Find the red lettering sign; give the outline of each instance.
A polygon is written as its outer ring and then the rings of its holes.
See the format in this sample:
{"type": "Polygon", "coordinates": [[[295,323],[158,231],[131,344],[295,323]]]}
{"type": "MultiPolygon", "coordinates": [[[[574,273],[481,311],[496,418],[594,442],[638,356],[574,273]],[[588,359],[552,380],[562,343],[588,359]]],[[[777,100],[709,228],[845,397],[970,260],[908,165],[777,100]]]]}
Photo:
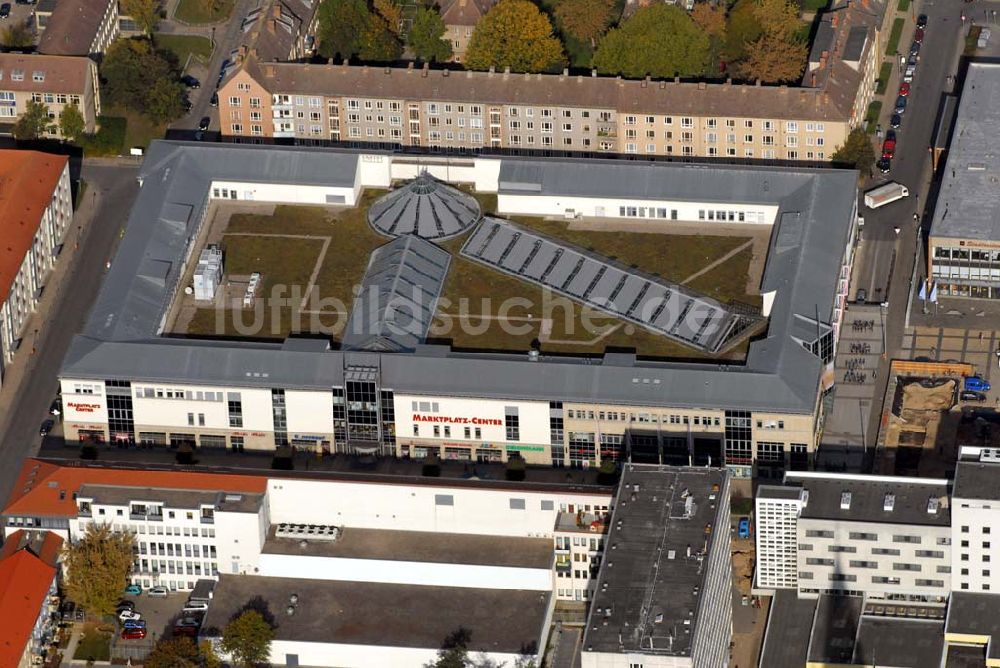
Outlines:
{"type": "Polygon", "coordinates": [[[104,407],[99,404],[68,402],[66,407],[72,408],[79,412],[92,413],[104,407]]]}
{"type": "Polygon", "coordinates": [[[435,415],[414,414],[412,419],[416,422],[440,423],[459,424],[470,424],[480,426],[503,426],[503,421],[496,418],[462,417],[435,415]]]}

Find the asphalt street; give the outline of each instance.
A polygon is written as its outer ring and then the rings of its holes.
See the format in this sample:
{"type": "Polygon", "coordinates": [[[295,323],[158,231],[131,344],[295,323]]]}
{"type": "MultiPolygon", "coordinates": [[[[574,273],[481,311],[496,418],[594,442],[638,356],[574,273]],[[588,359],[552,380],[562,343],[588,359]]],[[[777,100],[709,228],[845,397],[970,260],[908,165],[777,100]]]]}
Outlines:
{"type": "MultiPolygon", "coordinates": [[[[93,219],[84,228],[79,248],[66,247],[60,261],[69,261],[70,265],[55,290],[53,301],[47,305],[34,344],[36,353],[28,359],[29,366],[20,387],[4,387],[4,393],[13,392],[5,415],[0,416],[0,463],[0,499],[7,499],[23,460],[36,452],[40,439],[38,431],[41,421],[48,416],[48,408],[57,391],[57,373],[72,337],[81,330],[105,275],[105,264],[111,256],[138,190],[136,165],[84,162],[80,176],[88,185],[82,199],[91,201],[93,219]]],[[[28,355],[31,351],[23,348],[18,355],[28,355]]]]}

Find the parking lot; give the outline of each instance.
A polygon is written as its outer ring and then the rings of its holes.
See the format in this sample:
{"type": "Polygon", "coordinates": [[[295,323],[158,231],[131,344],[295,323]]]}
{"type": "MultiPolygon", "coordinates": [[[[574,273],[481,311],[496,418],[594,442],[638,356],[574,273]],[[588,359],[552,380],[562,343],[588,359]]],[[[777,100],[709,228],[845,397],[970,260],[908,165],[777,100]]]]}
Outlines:
{"type": "Polygon", "coordinates": [[[126,659],[141,660],[149,653],[157,641],[164,637],[172,637],[174,624],[180,617],[195,616],[181,611],[191,592],[173,592],[164,598],[150,597],[145,589],[141,595],[126,595],[121,598],[135,603],[135,609],[146,623],[147,637],[143,640],[123,640],[118,633],[112,639],[111,656],[126,659]]]}

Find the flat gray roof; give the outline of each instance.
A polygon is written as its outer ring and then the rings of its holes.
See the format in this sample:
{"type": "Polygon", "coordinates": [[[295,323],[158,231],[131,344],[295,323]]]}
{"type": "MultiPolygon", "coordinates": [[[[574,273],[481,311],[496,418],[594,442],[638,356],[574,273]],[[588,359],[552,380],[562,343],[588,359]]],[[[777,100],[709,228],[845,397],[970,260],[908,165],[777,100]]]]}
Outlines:
{"type": "Polygon", "coordinates": [[[550,569],[553,561],[552,540],[548,538],[517,537],[369,529],[345,527],[337,540],[309,540],[304,548],[300,538],[276,538],[276,526],[271,526],[262,553],[369,559],[400,560],[419,562],[479,565],[541,569],[550,569]]]}
{"type": "Polygon", "coordinates": [[[381,368],[381,386],[409,393],[481,398],[497,397],[702,408],[707,407],[809,414],[814,411],[823,361],[803,347],[797,320],[818,315],[822,322],[830,322],[842,256],[851,233],[857,201],[855,171],[706,166],[694,164],[566,159],[541,160],[502,158],[500,192],[507,190],[513,177],[541,192],[768,204],[780,207],[762,280],[762,293],[776,292],[766,332],[750,343],[745,365],[700,364],[639,360],[633,355],[609,354],[601,359],[546,356],[531,362],[526,355],[454,352],[443,346],[417,346],[413,352],[380,354],[308,349],[294,345],[158,337],[160,324],[179,280],[190,241],[196,237],[213,179],[288,184],[322,184],[353,188],[361,152],[347,150],[155,141],[151,146],[140,173],[143,185],[129,218],[127,231],[82,335],[74,338],[61,369],[61,377],[103,380],[108,378],[232,386],[326,389],[343,383],[344,368],[357,364],[381,368]]]}
{"type": "Polygon", "coordinates": [[[722,469],[627,465],[623,472],[606,542],[605,551],[583,641],[583,651],[679,656],[690,656],[701,610],[699,592],[704,586],[709,556],[718,541],[714,533],[706,533],[706,526],[711,525],[719,531],[729,531],[718,523],[719,504],[726,474],[722,469]]]}
{"type": "Polygon", "coordinates": [[[954,128],[932,221],[930,236],[935,237],[981,240],[1000,240],[1000,199],[995,195],[1000,187],[1000,155],[997,129],[1000,125],[1000,63],[971,62],[968,67],[958,106],[954,128]]]}
{"type": "Polygon", "coordinates": [[[802,488],[808,492],[808,501],[801,513],[801,518],[899,524],[924,525],[946,527],[950,525],[950,507],[947,499],[948,489],[947,481],[922,482],[911,479],[902,479],[895,483],[892,479],[878,476],[841,476],[833,475],[821,477],[796,476],[793,472],[786,475],[786,485],[802,488]],[[931,498],[938,500],[936,512],[928,513],[928,503],[931,498]]]}
{"type": "Polygon", "coordinates": [[[822,595],[819,599],[813,621],[807,657],[808,662],[839,664],[850,663],[854,655],[855,645],[863,604],[862,597],[850,596],[822,595]]]}
{"type": "Polygon", "coordinates": [[[371,253],[360,291],[354,301],[350,317],[345,327],[342,344],[345,349],[391,352],[411,351],[419,344],[425,341],[433,320],[438,299],[450,265],[451,255],[431,242],[410,233],[397,238],[378,248],[371,253]]]}
{"type": "Polygon", "coordinates": [[[969,499],[1000,500],[1000,464],[968,461],[958,461],[956,468],[953,496],[957,499],[969,499]]]}
{"type": "Polygon", "coordinates": [[[468,239],[461,250],[462,256],[542,287],[695,348],[714,353],[723,349],[735,333],[743,331],[762,319],[737,311],[733,311],[717,301],[683,287],[623,266],[568,243],[552,239],[542,234],[506,221],[487,216],[468,239]]]}
{"type": "Polygon", "coordinates": [[[795,590],[781,589],[776,591],[771,600],[766,629],[761,652],[760,665],[770,668],[803,668],[806,664],[808,648],[818,600],[814,598],[799,598],[795,590]]]}
{"type": "Polygon", "coordinates": [[[162,502],[168,509],[175,508],[197,510],[203,505],[211,505],[216,508],[230,512],[246,512],[257,513],[264,497],[260,494],[215,492],[211,491],[118,486],[93,484],[83,484],[78,491],[78,496],[93,499],[93,503],[103,505],[128,505],[132,502],[162,502]]]}
{"type": "Polygon", "coordinates": [[[255,599],[275,621],[275,639],[285,641],[438,649],[447,636],[462,627],[472,632],[469,644],[470,655],[483,651],[518,653],[524,648],[537,649],[550,595],[546,592],[313,580],[222,574],[219,579],[202,626],[204,635],[219,635],[228,622],[255,599]],[[298,596],[294,614],[288,616],[286,609],[293,594],[298,596]]]}
{"type": "Polygon", "coordinates": [[[861,665],[889,665],[899,668],[940,668],[944,639],[944,624],[942,620],[917,620],[874,617],[863,614],[855,645],[854,662],[861,665]]]}
{"type": "Polygon", "coordinates": [[[989,636],[991,639],[987,646],[987,658],[1000,658],[1000,597],[992,593],[976,593],[953,591],[949,601],[945,632],[949,634],[964,634],[989,636]]]}
{"type": "Polygon", "coordinates": [[[762,485],[757,488],[756,498],[766,499],[787,500],[793,500],[798,499],[801,495],[801,488],[775,485],[762,485]]]}

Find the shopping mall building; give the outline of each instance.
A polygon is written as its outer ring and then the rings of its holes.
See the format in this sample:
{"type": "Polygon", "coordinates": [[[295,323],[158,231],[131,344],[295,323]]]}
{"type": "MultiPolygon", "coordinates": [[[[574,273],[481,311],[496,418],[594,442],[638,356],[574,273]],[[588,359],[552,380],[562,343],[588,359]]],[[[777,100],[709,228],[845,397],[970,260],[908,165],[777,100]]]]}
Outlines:
{"type": "MultiPolygon", "coordinates": [[[[321,451],[501,462],[516,454],[530,463],[588,467],[608,459],[679,463],[724,463],[740,475],[749,475],[755,462],[808,467],[822,423],[822,398],[833,382],[831,363],[842,318],[857,229],[856,173],[849,171],[693,164],[492,157],[450,158],[305,148],[154,142],[139,176],[141,187],[122,243],[84,331],[74,339],[60,372],[67,440],[268,450],[284,444],[321,451]],[[413,196],[452,197],[450,183],[497,195],[497,213],[586,219],[651,218],[770,229],[770,245],[760,282],[761,310],[744,314],[576,248],[564,246],[499,219],[482,217],[462,251],[462,255],[587,302],[608,283],[603,310],[709,353],[722,350],[753,324],[745,359],[704,362],[649,360],[619,351],[590,356],[462,351],[425,342],[428,324],[415,314],[400,333],[388,333],[386,315],[352,313],[361,322],[349,339],[288,338],[282,342],[164,337],[164,323],[190,263],[197,260],[199,231],[214,199],[355,206],[365,188],[385,189],[426,173],[433,184],[413,196]],[[636,309],[656,289],[682,298],[665,307],[636,309]],[[544,276],[530,274],[530,261],[551,250],[552,259],[544,276]],[[576,256],[565,281],[552,282],[561,260],[576,256]],[[696,307],[708,314],[686,331],[685,312],[696,307]],[[575,293],[574,276],[590,284],[575,293]],[[635,295],[622,303],[620,295],[634,288],[635,295]]],[[[361,291],[391,292],[418,275],[434,298],[447,271],[447,254],[421,236],[420,220],[410,220],[415,235],[400,236],[373,254],[361,291]]],[[[423,200],[408,203],[402,195],[383,207],[399,220],[419,215],[423,200]]],[[[432,217],[438,234],[452,221],[440,206],[432,217]]]]}

